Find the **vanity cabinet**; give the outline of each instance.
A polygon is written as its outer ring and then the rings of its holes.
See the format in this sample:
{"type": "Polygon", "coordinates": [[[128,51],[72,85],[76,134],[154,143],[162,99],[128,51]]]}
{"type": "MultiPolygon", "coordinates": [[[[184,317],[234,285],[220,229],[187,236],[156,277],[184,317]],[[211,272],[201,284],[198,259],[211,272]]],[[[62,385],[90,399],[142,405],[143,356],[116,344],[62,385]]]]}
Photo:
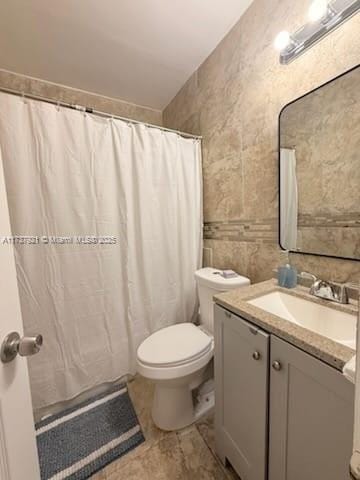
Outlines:
{"type": "Polygon", "coordinates": [[[340,372],[308,354],[272,335],[271,340],[270,381],[269,480],[341,480],[350,479],[349,464],[352,451],[352,445],[354,414],[354,387],[340,372]]]}
{"type": "Polygon", "coordinates": [[[229,461],[242,480],[349,480],[349,463],[352,451],[353,422],[354,418],[354,387],[339,371],[275,336],[265,332],[216,304],[215,309],[215,387],[216,405],[215,422],[217,454],[224,464],[229,461]]]}
{"type": "Polygon", "coordinates": [[[216,445],[217,453],[225,465],[227,458],[243,480],[266,480],[268,391],[269,335],[229,312],[215,305],[216,314],[215,331],[215,365],[216,445]]]}

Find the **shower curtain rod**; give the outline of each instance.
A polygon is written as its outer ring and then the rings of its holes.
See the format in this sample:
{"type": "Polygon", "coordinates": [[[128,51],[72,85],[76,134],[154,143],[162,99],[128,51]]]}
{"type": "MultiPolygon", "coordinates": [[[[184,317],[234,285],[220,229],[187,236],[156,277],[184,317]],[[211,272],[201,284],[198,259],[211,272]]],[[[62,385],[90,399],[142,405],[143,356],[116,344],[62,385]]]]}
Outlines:
{"type": "Polygon", "coordinates": [[[155,128],[167,132],[174,133],[182,137],[187,138],[191,138],[202,141],[202,136],[195,135],[164,127],[119,116],[96,110],[90,107],[87,107],[75,104],[71,104],[61,101],[56,101],[52,99],[40,96],[29,94],[15,90],[6,88],[0,87],[0,92],[6,93],[37,101],[44,101],[42,102],[53,104],[59,107],[69,108],[74,110],[99,116],[105,118],[112,118],[116,119],[121,120],[127,123],[144,125],[150,128],[155,128]]]}

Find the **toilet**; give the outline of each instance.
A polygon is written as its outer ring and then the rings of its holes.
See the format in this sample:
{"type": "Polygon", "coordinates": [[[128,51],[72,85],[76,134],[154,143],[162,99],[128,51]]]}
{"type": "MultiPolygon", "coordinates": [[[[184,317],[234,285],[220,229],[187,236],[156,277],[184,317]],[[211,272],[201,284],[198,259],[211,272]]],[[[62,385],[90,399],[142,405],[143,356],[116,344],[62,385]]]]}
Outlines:
{"type": "Polygon", "coordinates": [[[209,371],[214,352],[213,329],[213,296],[218,293],[248,285],[251,281],[247,278],[239,275],[229,278],[225,278],[223,271],[211,268],[203,268],[195,272],[195,276],[200,306],[200,325],[196,326],[192,323],[183,323],[164,328],[156,332],[143,341],[137,352],[137,368],[140,375],[155,382],[155,389],[152,410],[153,422],[161,429],[169,431],[181,429],[191,424],[207,412],[214,404],[214,396],[212,391],[208,392],[203,402],[196,400],[195,391],[199,390],[209,376],[209,371]]]}

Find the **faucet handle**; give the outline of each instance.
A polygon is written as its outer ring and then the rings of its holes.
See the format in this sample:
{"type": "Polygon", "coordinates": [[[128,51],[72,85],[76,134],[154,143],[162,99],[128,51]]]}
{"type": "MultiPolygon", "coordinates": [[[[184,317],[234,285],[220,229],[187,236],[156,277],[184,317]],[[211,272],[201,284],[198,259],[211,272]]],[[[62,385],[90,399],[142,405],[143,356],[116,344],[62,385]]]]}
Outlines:
{"type": "Polygon", "coordinates": [[[310,289],[310,293],[321,298],[326,298],[324,299],[332,300],[336,299],[337,300],[338,295],[336,291],[335,286],[334,284],[324,280],[317,279],[314,283],[310,289]]]}
{"type": "Polygon", "coordinates": [[[316,282],[318,280],[316,276],[308,272],[304,271],[300,273],[300,276],[306,279],[309,279],[313,281],[314,282],[316,282]]]}
{"type": "Polygon", "coordinates": [[[360,285],[359,283],[351,282],[347,282],[343,284],[342,285],[342,289],[345,300],[347,300],[346,304],[347,303],[349,303],[349,297],[351,298],[355,298],[360,292],[360,285]],[[356,294],[353,292],[354,290],[357,292],[356,294]],[[351,290],[351,293],[348,291],[351,290]]]}
{"type": "Polygon", "coordinates": [[[337,301],[342,304],[348,304],[349,302],[349,298],[347,284],[344,284],[333,282],[333,286],[337,301]]]}

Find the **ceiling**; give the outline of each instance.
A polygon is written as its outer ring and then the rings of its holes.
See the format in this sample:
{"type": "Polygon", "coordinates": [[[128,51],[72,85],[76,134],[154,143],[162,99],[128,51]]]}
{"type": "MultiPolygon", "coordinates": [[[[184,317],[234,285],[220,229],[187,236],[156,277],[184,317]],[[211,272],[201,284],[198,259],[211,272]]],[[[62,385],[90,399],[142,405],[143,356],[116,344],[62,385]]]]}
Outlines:
{"type": "Polygon", "coordinates": [[[0,0],[0,68],[108,96],[160,110],[164,108],[194,71],[206,58],[241,16],[253,0],[16,0],[0,0]]]}

